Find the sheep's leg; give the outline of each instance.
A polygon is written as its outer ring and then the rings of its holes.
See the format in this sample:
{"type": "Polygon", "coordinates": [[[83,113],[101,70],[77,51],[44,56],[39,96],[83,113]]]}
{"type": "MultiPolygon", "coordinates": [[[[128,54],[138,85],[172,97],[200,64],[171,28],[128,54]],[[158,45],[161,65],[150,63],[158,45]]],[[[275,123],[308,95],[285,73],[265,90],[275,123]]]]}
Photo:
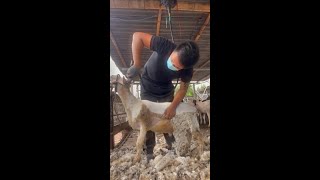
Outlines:
{"type": "Polygon", "coordinates": [[[202,113],[199,113],[199,121],[200,119],[199,124],[203,124],[203,120],[202,113]]]}
{"type": "Polygon", "coordinates": [[[196,117],[200,125],[200,118],[198,113],[196,113],[196,117]]]}
{"type": "Polygon", "coordinates": [[[145,128],[142,126],[141,126],[139,135],[137,139],[136,146],[136,151],[137,149],[136,155],[133,161],[134,165],[137,161],[138,163],[141,159],[141,156],[143,148],[144,140],[145,142],[146,132],[147,132],[146,129],[147,128],[145,128]]]}
{"type": "Polygon", "coordinates": [[[203,152],[204,142],[202,134],[199,130],[192,132],[193,139],[194,138],[197,142],[198,146],[198,150],[199,156],[202,155],[203,152]]]}
{"type": "Polygon", "coordinates": [[[203,112],[202,115],[203,119],[203,123],[205,126],[206,122],[206,116],[203,112]]]}
{"type": "Polygon", "coordinates": [[[190,128],[192,135],[192,137],[196,140],[198,144],[198,148],[199,156],[203,153],[204,142],[202,134],[201,135],[199,124],[197,124],[197,122],[194,116],[193,117],[189,117],[190,119],[190,128]]]}

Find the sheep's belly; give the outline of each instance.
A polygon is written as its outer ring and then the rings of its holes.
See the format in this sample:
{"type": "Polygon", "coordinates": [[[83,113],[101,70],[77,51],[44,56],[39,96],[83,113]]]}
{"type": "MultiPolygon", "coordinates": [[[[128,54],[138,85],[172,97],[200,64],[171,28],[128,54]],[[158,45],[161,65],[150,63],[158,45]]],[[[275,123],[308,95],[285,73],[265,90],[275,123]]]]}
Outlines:
{"type": "MultiPolygon", "coordinates": [[[[152,117],[152,119],[148,119],[147,125],[148,129],[154,132],[163,133],[171,133],[173,132],[173,128],[170,120],[158,117],[152,117]]],[[[133,129],[140,130],[140,122],[135,121],[135,123],[133,123],[130,125],[133,129]]]]}
{"type": "Polygon", "coordinates": [[[156,117],[155,117],[151,119],[152,121],[152,123],[149,129],[154,132],[163,133],[172,133],[173,131],[173,127],[170,120],[160,118],[156,117]]]}

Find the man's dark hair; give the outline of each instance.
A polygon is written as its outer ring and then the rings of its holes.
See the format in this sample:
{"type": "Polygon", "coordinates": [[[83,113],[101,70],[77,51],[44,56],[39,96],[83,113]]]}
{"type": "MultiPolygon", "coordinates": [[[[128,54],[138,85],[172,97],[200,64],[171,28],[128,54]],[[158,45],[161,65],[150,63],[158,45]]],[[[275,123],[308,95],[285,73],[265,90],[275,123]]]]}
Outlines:
{"type": "Polygon", "coordinates": [[[186,69],[191,68],[198,62],[199,58],[199,48],[197,44],[193,41],[186,41],[178,45],[175,49],[176,52],[178,52],[178,55],[181,63],[184,67],[186,69]]]}

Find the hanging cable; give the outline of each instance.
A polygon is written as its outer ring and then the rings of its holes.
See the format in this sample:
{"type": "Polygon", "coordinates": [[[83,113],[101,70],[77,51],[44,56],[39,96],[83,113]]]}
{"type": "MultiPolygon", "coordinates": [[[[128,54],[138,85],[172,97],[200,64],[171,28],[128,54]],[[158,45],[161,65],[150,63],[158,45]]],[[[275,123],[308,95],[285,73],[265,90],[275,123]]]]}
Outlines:
{"type": "Polygon", "coordinates": [[[172,29],[171,14],[171,8],[174,8],[177,3],[177,0],[161,0],[161,4],[165,6],[168,12],[168,17],[169,21],[168,19],[169,22],[170,32],[173,44],[174,42],[174,41],[172,29]]]}
{"type": "Polygon", "coordinates": [[[172,31],[172,27],[171,16],[171,8],[166,8],[168,9],[169,19],[170,35],[171,33],[172,42],[175,43],[174,40],[172,31]]]}

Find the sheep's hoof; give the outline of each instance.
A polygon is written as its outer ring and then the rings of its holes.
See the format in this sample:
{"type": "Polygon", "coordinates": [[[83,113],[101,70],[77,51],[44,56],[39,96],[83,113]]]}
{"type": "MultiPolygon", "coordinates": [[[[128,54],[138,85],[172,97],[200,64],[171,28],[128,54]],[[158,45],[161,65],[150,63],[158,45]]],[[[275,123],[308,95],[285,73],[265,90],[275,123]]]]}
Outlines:
{"type": "Polygon", "coordinates": [[[134,164],[140,161],[141,159],[141,157],[140,156],[136,156],[133,161],[133,165],[134,164]]]}

